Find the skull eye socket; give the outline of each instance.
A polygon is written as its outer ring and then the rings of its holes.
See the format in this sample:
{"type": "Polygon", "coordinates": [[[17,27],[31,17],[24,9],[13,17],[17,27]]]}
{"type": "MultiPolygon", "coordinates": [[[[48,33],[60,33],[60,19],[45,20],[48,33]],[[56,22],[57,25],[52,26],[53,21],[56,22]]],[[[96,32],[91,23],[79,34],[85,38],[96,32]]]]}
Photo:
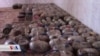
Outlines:
{"type": "Polygon", "coordinates": [[[56,36],[51,37],[54,39],[55,39],[58,37],[56,36]]]}
{"type": "Polygon", "coordinates": [[[21,31],[15,31],[14,34],[14,36],[17,36],[21,34],[21,31]]]}

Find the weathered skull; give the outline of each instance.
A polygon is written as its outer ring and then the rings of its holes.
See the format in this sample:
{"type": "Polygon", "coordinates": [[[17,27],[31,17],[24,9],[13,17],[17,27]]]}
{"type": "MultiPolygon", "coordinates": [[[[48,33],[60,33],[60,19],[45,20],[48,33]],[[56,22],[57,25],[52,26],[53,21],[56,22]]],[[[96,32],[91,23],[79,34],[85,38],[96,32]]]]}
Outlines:
{"type": "Polygon", "coordinates": [[[30,42],[29,46],[30,44],[30,49],[33,51],[40,53],[43,53],[49,50],[49,44],[48,43],[43,41],[38,40],[36,41],[35,41],[30,42]]]}
{"type": "Polygon", "coordinates": [[[68,22],[73,19],[72,18],[72,17],[68,15],[64,17],[64,19],[67,23],[68,22]]]}
{"type": "Polygon", "coordinates": [[[88,48],[92,47],[92,45],[86,42],[73,42],[72,45],[73,48],[76,49],[88,48]]]}
{"type": "Polygon", "coordinates": [[[66,43],[66,39],[62,38],[58,38],[50,40],[49,45],[50,43],[51,48],[54,50],[64,50],[65,48],[66,43]]]}
{"type": "Polygon", "coordinates": [[[10,33],[12,29],[12,25],[10,24],[6,24],[6,25],[3,30],[3,32],[2,30],[3,34],[9,34],[10,33]]]}
{"type": "Polygon", "coordinates": [[[93,48],[82,48],[84,49],[79,49],[78,52],[78,56],[99,56],[99,54],[97,50],[93,48]]]}
{"type": "Polygon", "coordinates": [[[86,40],[80,36],[70,36],[70,38],[69,36],[67,40],[70,42],[70,41],[77,42],[84,42],[86,40]]]}
{"type": "Polygon", "coordinates": [[[38,38],[38,40],[49,42],[50,39],[49,38],[47,35],[39,35],[38,38]]]}
{"type": "Polygon", "coordinates": [[[60,56],[73,56],[73,53],[69,51],[60,51],[60,56]]]}
{"type": "Polygon", "coordinates": [[[21,49],[23,49],[27,51],[27,50],[29,46],[29,41],[28,40],[23,38],[24,39],[19,40],[18,43],[20,45],[21,49]]]}
{"type": "Polygon", "coordinates": [[[93,47],[98,49],[99,51],[100,45],[100,41],[97,41],[92,44],[93,47]]]}
{"type": "Polygon", "coordinates": [[[86,39],[88,43],[92,43],[96,41],[96,38],[92,36],[88,36],[90,37],[86,37],[86,39]]]}
{"type": "Polygon", "coordinates": [[[61,32],[59,30],[55,29],[56,30],[51,30],[48,32],[46,33],[50,36],[57,36],[61,35],[61,32]]]}

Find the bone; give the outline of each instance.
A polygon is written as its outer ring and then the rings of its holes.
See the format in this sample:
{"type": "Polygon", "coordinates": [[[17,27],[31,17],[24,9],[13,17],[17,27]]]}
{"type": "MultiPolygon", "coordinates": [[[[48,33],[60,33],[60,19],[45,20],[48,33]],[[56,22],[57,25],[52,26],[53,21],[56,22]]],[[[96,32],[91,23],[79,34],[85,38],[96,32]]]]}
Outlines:
{"type": "Polygon", "coordinates": [[[43,53],[49,50],[49,44],[43,41],[42,41],[39,40],[35,41],[30,42],[29,46],[30,44],[30,49],[33,51],[40,53],[43,53]]]}
{"type": "Polygon", "coordinates": [[[96,41],[96,38],[92,36],[87,37],[86,39],[88,43],[92,43],[96,41]]]}
{"type": "Polygon", "coordinates": [[[82,55],[91,56],[99,56],[99,54],[97,50],[93,48],[82,48],[84,49],[79,49],[78,51],[78,55],[82,55]]]}
{"type": "Polygon", "coordinates": [[[49,43],[53,50],[64,50],[66,42],[66,39],[58,37],[58,38],[50,40],[50,42],[49,43]]]}
{"type": "Polygon", "coordinates": [[[7,35],[11,32],[12,28],[12,25],[10,24],[6,24],[6,25],[3,30],[3,32],[2,30],[3,34],[7,34],[7,35]]]}
{"type": "Polygon", "coordinates": [[[100,41],[97,41],[95,42],[91,45],[95,48],[99,49],[100,47],[100,41]]]}

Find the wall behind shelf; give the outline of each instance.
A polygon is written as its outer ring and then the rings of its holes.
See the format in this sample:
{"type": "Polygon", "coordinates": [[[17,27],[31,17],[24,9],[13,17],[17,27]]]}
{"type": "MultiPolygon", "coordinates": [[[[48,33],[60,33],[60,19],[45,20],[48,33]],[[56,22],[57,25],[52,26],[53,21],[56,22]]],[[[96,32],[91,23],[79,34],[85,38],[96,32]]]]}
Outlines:
{"type": "Polygon", "coordinates": [[[100,29],[99,24],[100,26],[100,0],[54,0],[54,3],[63,9],[67,12],[69,13],[83,23],[87,26],[92,29],[96,32],[100,34],[100,29]]]}

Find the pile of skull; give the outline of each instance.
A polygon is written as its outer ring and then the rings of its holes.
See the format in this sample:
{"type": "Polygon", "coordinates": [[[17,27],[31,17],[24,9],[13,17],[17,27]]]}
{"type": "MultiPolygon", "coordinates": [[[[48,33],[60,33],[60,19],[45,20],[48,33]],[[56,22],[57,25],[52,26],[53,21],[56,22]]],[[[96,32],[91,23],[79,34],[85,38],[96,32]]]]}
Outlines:
{"type": "MultiPolygon", "coordinates": [[[[30,49],[32,52],[33,53],[45,53],[44,56],[98,56],[100,55],[99,53],[100,49],[99,51],[100,45],[100,36],[87,27],[85,26],[80,22],[73,17],[68,14],[67,14],[63,16],[47,16],[43,17],[45,16],[40,16],[37,14],[34,16],[38,15],[38,17],[39,19],[34,20],[26,26],[25,23],[19,23],[11,24],[7,24],[5,28],[3,30],[2,34],[0,34],[2,37],[0,38],[7,38],[7,41],[5,41],[5,44],[18,44],[22,47],[20,48],[26,52],[30,49]]],[[[34,18],[36,18],[35,16],[34,18]]]]}

